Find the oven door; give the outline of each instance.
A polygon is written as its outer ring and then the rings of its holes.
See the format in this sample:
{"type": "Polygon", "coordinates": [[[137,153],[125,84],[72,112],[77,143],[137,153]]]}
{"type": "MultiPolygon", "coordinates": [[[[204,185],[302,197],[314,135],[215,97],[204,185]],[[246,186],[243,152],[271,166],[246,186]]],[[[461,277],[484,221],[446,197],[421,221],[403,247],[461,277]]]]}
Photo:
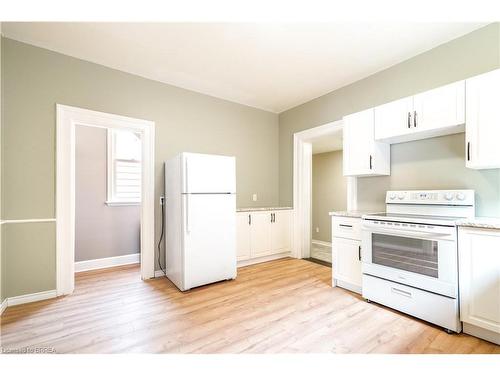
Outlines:
{"type": "Polygon", "coordinates": [[[423,225],[380,221],[364,220],[362,236],[362,264],[363,273],[397,282],[450,297],[456,298],[458,294],[457,234],[454,226],[423,225]]]}

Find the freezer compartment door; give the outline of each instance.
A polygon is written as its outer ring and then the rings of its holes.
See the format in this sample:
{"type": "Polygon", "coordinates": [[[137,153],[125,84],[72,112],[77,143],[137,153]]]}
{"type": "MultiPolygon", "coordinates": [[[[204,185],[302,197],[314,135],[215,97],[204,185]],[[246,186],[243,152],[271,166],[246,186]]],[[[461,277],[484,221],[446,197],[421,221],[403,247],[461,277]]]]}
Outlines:
{"type": "Polygon", "coordinates": [[[235,193],[236,189],[236,174],[235,159],[234,157],[214,155],[187,153],[183,153],[183,164],[184,174],[183,193],[235,193]]]}
{"type": "Polygon", "coordinates": [[[184,289],[190,289],[199,286],[223,280],[234,279],[236,275],[236,203],[234,194],[184,194],[183,199],[184,213],[184,289]]]}

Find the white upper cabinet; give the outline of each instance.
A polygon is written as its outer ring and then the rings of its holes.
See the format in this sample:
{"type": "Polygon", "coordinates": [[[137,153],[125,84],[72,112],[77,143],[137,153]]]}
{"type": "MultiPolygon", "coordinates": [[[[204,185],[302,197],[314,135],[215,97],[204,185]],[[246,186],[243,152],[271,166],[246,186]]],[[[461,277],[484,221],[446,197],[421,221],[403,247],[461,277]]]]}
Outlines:
{"type": "MultiPolygon", "coordinates": [[[[414,96],[413,124],[416,131],[422,131],[442,129],[457,126],[462,126],[465,122],[465,81],[460,81],[452,84],[446,85],[414,96]]],[[[459,132],[463,131],[463,127],[457,128],[455,132],[459,132]]],[[[449,132],[452,133],[452,128],[449,132]]]]}
{"type": "Polygon", "coordinates": [[[408,97],[379,106],[375,108],[375,140],[382,140],[389,139],[392,137],[400,136],[413,132],[413,123],[412,119],[413,105],[413,97],[408,97]]]}
{"type": "Polygon", "coordinates": [[[465,120],[465,80],[454,83],[376,107],[375,112],[375,140],[391,143],[396,143],[428,138],[438,136],[463,132],[465,120]]]}
{"type": "Polygon", "coordinates": [[[367,110],[344,117],[343,152],[343,170],[345,176],[365,176],[390,175],[390,145],[385,143],[375,141],[374,134],[374,108],[367,110]]]}
{"type": "Polygon", "coordinates": [[[477,169],[500,168],[500,148],[498,142],[500,138],[500,69],[468,79],[466,83],[466,165],[469,168],[477,169]]]}

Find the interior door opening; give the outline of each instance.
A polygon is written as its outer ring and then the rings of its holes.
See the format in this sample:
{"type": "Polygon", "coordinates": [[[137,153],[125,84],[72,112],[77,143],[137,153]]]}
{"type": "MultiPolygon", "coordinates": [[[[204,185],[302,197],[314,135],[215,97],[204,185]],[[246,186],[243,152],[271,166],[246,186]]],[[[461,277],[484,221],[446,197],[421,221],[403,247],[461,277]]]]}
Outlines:
{"type": "Polygon", "coordinates": [[[142,143],[141,134],[132,130],[109,128],[77,124],[75,130],[75,274],[120,266],[137,268],[137,277],[140,277],[141,245],[140,241],[141,223],[141,191],[143,162],[142,157],[142,143]]]}

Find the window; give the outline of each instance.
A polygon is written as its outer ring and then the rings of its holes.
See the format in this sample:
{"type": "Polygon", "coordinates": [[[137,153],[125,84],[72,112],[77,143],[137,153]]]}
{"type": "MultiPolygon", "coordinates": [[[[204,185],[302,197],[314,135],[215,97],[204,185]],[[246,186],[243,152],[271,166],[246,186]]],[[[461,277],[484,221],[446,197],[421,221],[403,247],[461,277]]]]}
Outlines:
{"type": "Polygon", "coordinates": [[[141,143],[140,134],[129,131],[112,129],[108,129],[108,170],[107,193],[107,205],[131,205],[140,204],[141,200],[141,143]]]}

